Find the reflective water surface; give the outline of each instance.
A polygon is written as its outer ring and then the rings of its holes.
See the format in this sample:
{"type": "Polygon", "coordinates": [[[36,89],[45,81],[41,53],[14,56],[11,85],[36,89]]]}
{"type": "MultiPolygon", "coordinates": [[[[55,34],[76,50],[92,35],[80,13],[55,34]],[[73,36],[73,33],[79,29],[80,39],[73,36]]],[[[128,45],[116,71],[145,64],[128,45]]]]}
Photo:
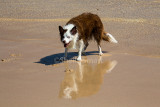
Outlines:
{"type": "Polygon", "coordinates": [[[102,57],[100,57],[98,58],[93,60],[93,59],[88,60],[87,58],[82,61],[79,62],[75,61],[73,62],[69,61],[65,62],[65,74],[64,79],[61,83],[60,87],[59,96],[61,98],[71,99],[75,99],[77,98],[90,96],[96,94],[100,89],[103,82],[104,76],[105,74],[110,73],[115,66],[116,66],[117,62],[118,61],[113,60],[113,61],[108,60],[104,61],[103,62],[102,57]],[[74,64],[73,63],[77,65],[77,67],[70,67],[70,64],[74,64]]]}

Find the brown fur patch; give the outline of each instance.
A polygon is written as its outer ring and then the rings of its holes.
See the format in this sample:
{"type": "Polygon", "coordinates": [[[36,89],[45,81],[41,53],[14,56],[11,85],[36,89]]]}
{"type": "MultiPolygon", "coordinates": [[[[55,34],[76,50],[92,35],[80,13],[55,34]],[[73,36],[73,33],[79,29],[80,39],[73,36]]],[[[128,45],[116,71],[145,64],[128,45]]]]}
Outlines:
{"type": "Polygon", "coordinates": [[[89,40],[91,40],[93,38],[95,39],[98,45],[100,45],[100,43],[102,39],[107,41],[109,41],[106,38],[104,39],[104,30],[102,22],[98,15],[90,13],[84,13],[80,15],[76,17],[75,17],[68,21],[66,25],[69,24],[74,24],[77,28],[79,35],[79,39],[83,39],[84,43],[87,44],[89,40]]]}

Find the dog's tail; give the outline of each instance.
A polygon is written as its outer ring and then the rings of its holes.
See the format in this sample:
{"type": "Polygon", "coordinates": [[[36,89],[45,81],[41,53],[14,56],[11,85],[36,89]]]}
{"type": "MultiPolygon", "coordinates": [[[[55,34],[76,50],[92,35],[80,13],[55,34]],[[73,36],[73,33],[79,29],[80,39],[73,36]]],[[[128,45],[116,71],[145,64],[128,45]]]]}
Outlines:
{"type": "Polygon", "coordinates": [[[113,43],[118,43],[118,41],[109,33],[105,33],[104,31],[102,38],[103,40],[113,43]]]}

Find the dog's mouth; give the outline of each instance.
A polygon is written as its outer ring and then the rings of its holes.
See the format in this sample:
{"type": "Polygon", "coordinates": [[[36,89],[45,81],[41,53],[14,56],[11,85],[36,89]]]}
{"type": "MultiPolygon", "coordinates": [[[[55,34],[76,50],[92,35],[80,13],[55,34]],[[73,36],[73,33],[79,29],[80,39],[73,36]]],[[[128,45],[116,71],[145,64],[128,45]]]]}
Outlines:
{"type": "Polygon", "coordinates": [[[69,47],[67,46],[71,43],[69,42],[70,43],[66,43],[65,42],[64,47],[69,47]]]}

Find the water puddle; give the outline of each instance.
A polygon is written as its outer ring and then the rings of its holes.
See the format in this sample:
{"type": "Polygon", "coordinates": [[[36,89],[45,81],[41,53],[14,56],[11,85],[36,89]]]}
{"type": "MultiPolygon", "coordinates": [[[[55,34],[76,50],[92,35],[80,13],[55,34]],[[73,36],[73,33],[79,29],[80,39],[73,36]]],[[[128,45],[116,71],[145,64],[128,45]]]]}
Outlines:
{"type": "Polygon", "coordinates": [[[77,98],[90,96],[96,94],[100,89],[104,79],[104,75],[111,73],[112,69],[117,65],[117,61],[113,60],[114,61],[107,60],[103,61],[102,58],[103,57],[99,57],[96,59],[97,58],[92,59],[88,59],[86,58],[81,61],[66,61],[65,64],[65,74],[64,78],[61,83],[60,86],[59,96],[60,98],[73,99],[77,99],[77,98]]]}

